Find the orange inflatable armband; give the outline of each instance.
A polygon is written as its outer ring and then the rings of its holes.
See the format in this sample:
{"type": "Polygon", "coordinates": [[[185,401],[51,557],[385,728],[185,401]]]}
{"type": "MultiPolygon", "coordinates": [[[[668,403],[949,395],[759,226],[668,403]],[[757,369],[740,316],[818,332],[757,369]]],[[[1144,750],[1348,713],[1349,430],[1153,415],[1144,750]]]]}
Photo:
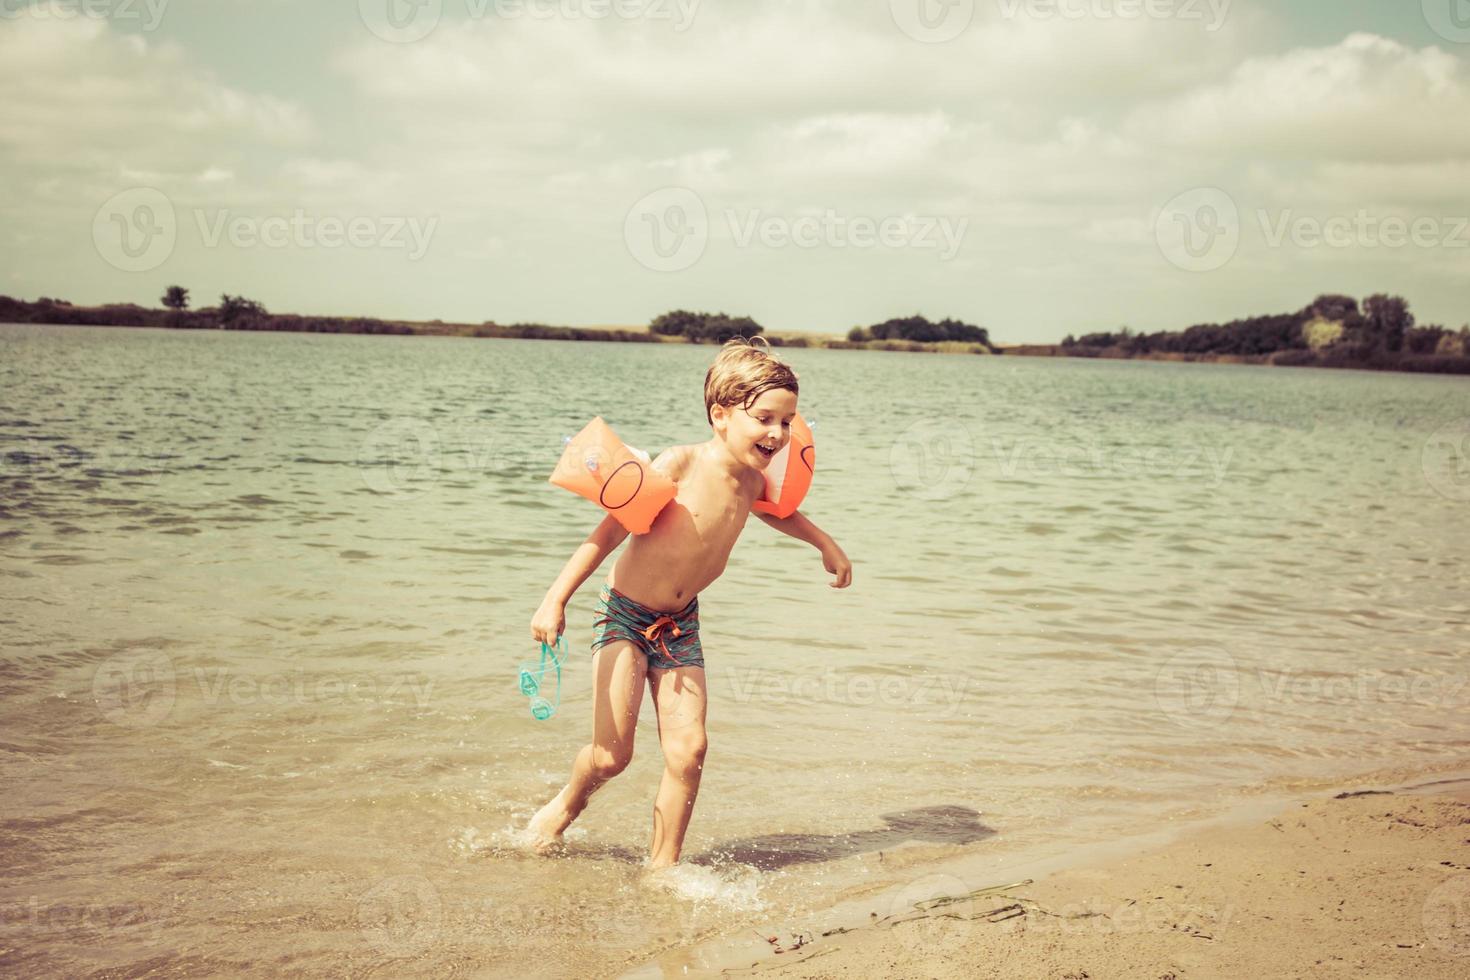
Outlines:
{"type": "Polygon", "coordinates": [[[653,469],[648,456],[625,445],[601,417],[596,417],[567,444],[549,482],[585,497],[603,508],[632,534],[647,533],[658,513],[675,497],[677,487],[670,479],[653,469]]]}
{"type": "Polygon", "coordinates": [[[752,505],[755,511],[781,518],[789,517],[798,509],[810,486],[814,475],[815,461],[814,439],[810,427],[798,413],[792,420],[790,440],[786,446],[773,458],[764,471],[766,488],[762,498],[752,505]]]}

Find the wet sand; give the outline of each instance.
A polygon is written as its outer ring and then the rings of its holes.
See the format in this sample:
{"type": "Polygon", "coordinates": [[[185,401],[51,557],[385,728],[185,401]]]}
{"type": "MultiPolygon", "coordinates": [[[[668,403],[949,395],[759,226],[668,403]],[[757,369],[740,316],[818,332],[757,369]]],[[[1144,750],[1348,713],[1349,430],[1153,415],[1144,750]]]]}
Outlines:
{"type": "Polygon", "coordinates": [[[1140,854],[968,892],[946,891],[941,875],[915,885],[917,898],[898,907],[876,901],[869,925],[845,932],[776,933],[768,952],[727,973],[796,978],[871,976],[1066,978],[1073,980],[1113,978],[1367,977],[1462,978],[1470,975],[1470,783],[1459,779],[1390,792],[1350,790],[1336,797],[1297,803],[1265,822],[1191,832],[1174,843],[1140,854]]]}

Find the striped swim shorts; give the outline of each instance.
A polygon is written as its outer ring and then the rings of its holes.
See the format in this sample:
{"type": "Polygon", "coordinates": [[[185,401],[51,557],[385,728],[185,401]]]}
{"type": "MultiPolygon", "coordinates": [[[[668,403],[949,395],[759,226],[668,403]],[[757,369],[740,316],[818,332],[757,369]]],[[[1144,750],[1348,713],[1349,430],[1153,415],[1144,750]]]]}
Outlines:
{"type": "Polygon", "coordinates": [[[647,655],[650,667],[664,669],[683,666],[704,666],[699,633],[698,600],[697,595],[682,609],[673,613],[664,613],[648,608],[605,584],[599,592],[591,649],[595,651],[610,643],[621,640],[631,641],[647,655]]]}

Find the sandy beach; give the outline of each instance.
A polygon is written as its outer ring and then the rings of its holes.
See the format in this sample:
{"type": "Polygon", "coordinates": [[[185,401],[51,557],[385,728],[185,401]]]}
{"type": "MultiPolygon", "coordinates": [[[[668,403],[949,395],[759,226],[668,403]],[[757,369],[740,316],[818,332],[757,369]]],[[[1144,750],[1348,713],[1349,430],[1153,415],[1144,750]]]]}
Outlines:
{"type": "Polygon", "coordinates": [[[854,976],[1055,978],[1062,980],[1118,978],[1363,977],[1462,978],[1470,974],[1470,781],[1456,779],[1397,790],[1346,790],[1339,796],[1296,803],[1268,820],[1189,833],[1173,843],[1144,853],[957,895],[920,883],[940,893],[897,909],[879,902],[866,929],[776,935],[768,953],[726,973],[816,979],[854,976]]]}

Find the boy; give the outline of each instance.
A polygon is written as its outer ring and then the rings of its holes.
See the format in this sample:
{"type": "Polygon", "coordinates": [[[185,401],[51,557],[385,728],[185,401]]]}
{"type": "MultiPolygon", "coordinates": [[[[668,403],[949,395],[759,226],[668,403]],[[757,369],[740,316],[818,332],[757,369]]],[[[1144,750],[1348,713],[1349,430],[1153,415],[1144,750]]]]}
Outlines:
{"type": "MultiPolygon", "coordinates": [[[[706,443],[669,448],[651,464],[677,483],[677,497],[660,512],[648,534],[636,535],[618,560],[599,596],[593,641],[594,739],[577,753],[569,783],[534,816],[527,830],[530,843],[540,853],[549,850],[586,805],[593,792],[628,766],[646,679],[653,696],[665,769],[655,804],[649,870],[677,863],[700,781],[706,748],[706,682],[699,636],[697,595],[723,572],[732,549],[764,487],[763,469],[788,442],[798,396],[797,374],[762,347],[738,337],[724,345],[705,378],[705,404],[713,435],[706,443]]],[[[565,605],[577,589],[628,534],[610,515],[573,554],[534,615],[530,629],[535,640],[552,644],[565,628],[565,605]]],[[[770,526],[817,547],[837,589],[851,584],[851,563],[833,539],[799,512],[783,519],[760,515],[770,526]]]]}

